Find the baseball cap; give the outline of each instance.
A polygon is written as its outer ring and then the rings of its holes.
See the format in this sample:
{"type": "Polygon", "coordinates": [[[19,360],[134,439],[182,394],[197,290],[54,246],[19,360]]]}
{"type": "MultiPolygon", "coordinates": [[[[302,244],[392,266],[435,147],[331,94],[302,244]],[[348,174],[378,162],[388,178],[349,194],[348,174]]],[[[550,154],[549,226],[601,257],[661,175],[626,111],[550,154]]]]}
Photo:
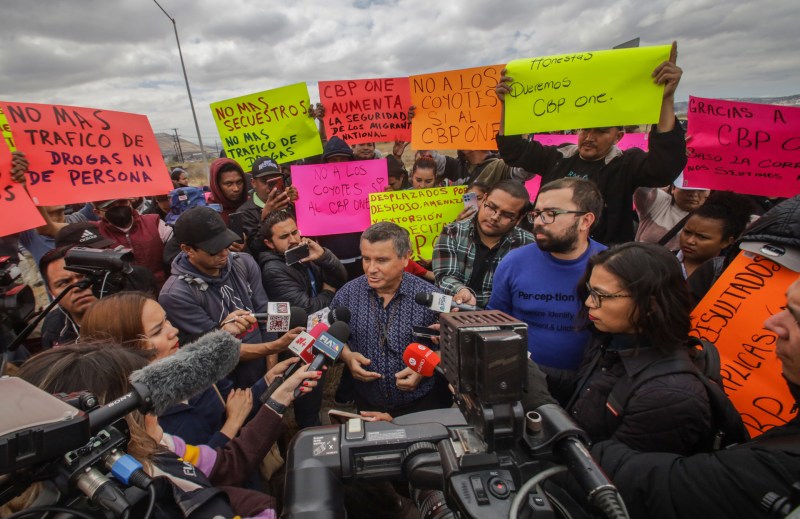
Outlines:
{"type": "Polygon", "coordinates": [[[678,176],[673,183],[674,187],[684,190],[707,190],[710,188],[703,187],[699,187],[691,186],[693,187],[684,186],[685,181],[683,172],[678,176]]]}
{"type": "Polygon", "coordinates": [[[757,254],[774,262],[795,272],[800,272],[800,248],[764,241],[744,241],[739,244],[740,249],[757,254]]]}
{"type": "Polygon", "coordinates": [[[105,209],[109,207],[119,200],[122,200],[120,199],[110,199],[112,200],[96,201],[91,203],[98,209],[105,209]]]}
{"type": "Polygon", "coordinates": [[[254,162],[252,167],[251,174],[253,178],[258,178],[269,175],[276,174],[282,174],[281,170],[274,160],[268,157],[261,157],[254,162]]]}
{"type": "Polygon", "coordinates": [[[97,225],[90,222],[80,222],[67,225],[59,230],[55,238],[55,247],[70,246],[79,246],[103,249],[116,244],[116,242],[102,236],[99,231],[97,225]]]}
{"type": "Polygon", "coordinates": [[[196,206],[182,213],[175,223],[174,228],[174,235],[179,244],[183,244],[199,248],[211,255],[215,255],[235,242],[241,240],[240,236],[228,229],[221,215],[213,209],[207,206],[196,206]]]}

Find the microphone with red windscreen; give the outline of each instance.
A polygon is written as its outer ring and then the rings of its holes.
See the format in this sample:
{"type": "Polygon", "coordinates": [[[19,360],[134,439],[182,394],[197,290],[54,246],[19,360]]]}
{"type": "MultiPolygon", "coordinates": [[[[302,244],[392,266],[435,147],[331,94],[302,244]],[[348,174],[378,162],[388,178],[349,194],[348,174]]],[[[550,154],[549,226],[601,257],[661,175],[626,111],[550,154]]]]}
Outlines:
{"type": "Polygon", "coordinates": [[[444,376],[443,369],[438,366],[441,360],[438,353],[423,345],[418,343],[411,343],[406,348],[403,355],[403,360],[406,366],[407,366],[417,373],[425,377],[432,377],[435,371],[444,376]]]}

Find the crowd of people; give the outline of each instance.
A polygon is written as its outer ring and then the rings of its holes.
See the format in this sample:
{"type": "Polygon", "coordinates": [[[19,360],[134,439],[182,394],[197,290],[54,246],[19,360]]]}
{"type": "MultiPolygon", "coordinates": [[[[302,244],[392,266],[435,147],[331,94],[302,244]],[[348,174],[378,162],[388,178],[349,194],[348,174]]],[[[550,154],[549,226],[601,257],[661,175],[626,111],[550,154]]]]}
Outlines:
{"type": "MultiPolygon", "coordinates": [[[[46,225],[1,240],[13,257],[20,246],[34,257],[49,297],[64,296],[44,321],[39,342],[17,350],[9,371],[51,393],[89,390],[105,403],[129,391],[128,374],[217,329],[241,339],[240,362],[230,375],[156,417],[131,413],[129,450],[159,479],[159,517],[277,517],[279,504],[263,491],[286,449],[278,447],[286,410],[292,404],[299,428],[321,425],[325,372],[301,369],[282,380],[287,368],[300,360],[287,350],[305,326],[273,333],[254,315],[268,312],[268,302],[286,302],[310,314],[325,309],[348,308],[350,336],[340,356],[344,367],[335,400],[351,404],[368,419],[392,419],[409,413],[452,407],[453,395],[442,377],[425,378],[403,364],[403,350],[414,341],[437,349],[437,339],[421,339],[412,333],[412,326],[437,327],[438,314],[414,300],[417,293],[445,293],[458,304],[502,311],[527,324],[531,388],[526,411],[548,402],[563,406],[593,442],[592,452],[619,487],[633,517],[766,517],[758,503],[768,490],[787,495],[800,476],[800,423],[797,418],[747,443],[716,451],[715,394],[699,374],[686,370],[641,377],[662,362],[690,363],[690,312],[746,241],[772,241],[800,251],[800,198],[756,200],[746,195],[684,187],[678,179],[686,164],[686,135],[674,112],[674,95],[682,74],[673,56],[652,73],[664,92],[659,121],[650,129],[649,150],[619,148],[623,127],[579,128],[577,145],[547,146],[522,136],[498,134],[496,151],[458,150],[457,158],[429,150],[417,150],[409,172],[402,161],[409,143],[396,142],[384,157],[372,143],[350,145],[337,137],[323,138],[323,154],[304,163],[386,159],[389,190],[420,189],[443,185],[466,185],[478,200],[441,231],[431,259],[413,258],[409,232],[390,221],[373,224],[362,233],[303,236],[293,210],[299,194],[292,184],[291,166],[262,156],[249,171],[225,156],[211,163],[207,194],[179,167],[170,173],[175,189],[147,200],[123,198],[88,202],[66,214],[64,206],[39,208],[46,225]],[[132,267],[111,296],[81,282],[86,276],[69,268],[66,258],[77,246],[100,250],[132,249],[132,267]],[[541,175],[542,187],[533,201],[522,182],[541,175]],[[261,396],[279,376],[283,382],[262,405],[261,396]]],[[[792,394],[800,398],[800,280],[786,292],[786,305],[763,325],[777,336],[775,347],[792,394]]],[[[46,498],[36,484],[6,506],[5,512],[31,507],[46,498]]],[[[13,179],[25,184],[27,164],[23,153],[14,153],[13,179]]],[[[502,77],[495,91],[502,103],[513,78],[502,77]]],[[[322,121],[326,107],[317,104],[308,114],[322,121]]]]}

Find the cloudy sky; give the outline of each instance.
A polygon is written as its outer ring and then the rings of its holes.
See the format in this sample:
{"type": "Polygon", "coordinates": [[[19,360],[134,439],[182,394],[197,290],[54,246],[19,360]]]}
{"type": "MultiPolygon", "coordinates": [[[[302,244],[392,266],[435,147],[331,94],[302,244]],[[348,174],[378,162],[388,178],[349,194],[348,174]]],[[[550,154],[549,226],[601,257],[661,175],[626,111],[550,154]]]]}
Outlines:
{"type": "MultiPolygon", "coordinates": [[[[158,0],[176,21],[204,144],[212,148],[218,137],[208,104],[213,102],[302,81],[308,82],[312,102],[318,99],[317,82],[321,80],[400,76],[506,62],[518,58],[604,49],[639,36],[643,46],[679,42],[678,64],[685,70],[677,100],[686,100],[690,94],[705,97],[755,97],[800,94],[800,58],[797,53],[797,34],[800,15],[796,0],[513,0],[491,1],[465,0],[158,0]]],[[[177,128],[182,137],[197,141],[181,69],[172,24],[152,0],[4,0],[0,42],[0,98],[11,101],[67,104],[146,114],[156,132],[177,128]]]]}

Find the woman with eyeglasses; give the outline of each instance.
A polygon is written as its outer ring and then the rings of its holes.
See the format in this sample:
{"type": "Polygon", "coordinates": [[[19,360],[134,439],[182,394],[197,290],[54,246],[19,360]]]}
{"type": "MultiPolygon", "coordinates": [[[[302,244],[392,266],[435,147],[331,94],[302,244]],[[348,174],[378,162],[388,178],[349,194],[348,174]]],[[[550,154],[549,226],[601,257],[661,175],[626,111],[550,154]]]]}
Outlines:
{"type": "Polygon", "coordinates": [[[665,247],[647,243],[626,243],[599,253],[591,258],[577,292],[585,304],[578,316],[594,333],[576,377],[559,381],[569,383],[573,393],[566,408],[594,442],[610,439],[621,441],[636,450],[690,454],[709,449],[713,439],[710,403],[705,386],[698,377],[689,373],[676,373],[655,377],[635,386],[624,403],[613,398],[623,393],[620,384],[627,384],[652,364],[671,358],[689,358],[687,341],[690,325],[690,309],[689,296],[678,261],[665,247]]]}

